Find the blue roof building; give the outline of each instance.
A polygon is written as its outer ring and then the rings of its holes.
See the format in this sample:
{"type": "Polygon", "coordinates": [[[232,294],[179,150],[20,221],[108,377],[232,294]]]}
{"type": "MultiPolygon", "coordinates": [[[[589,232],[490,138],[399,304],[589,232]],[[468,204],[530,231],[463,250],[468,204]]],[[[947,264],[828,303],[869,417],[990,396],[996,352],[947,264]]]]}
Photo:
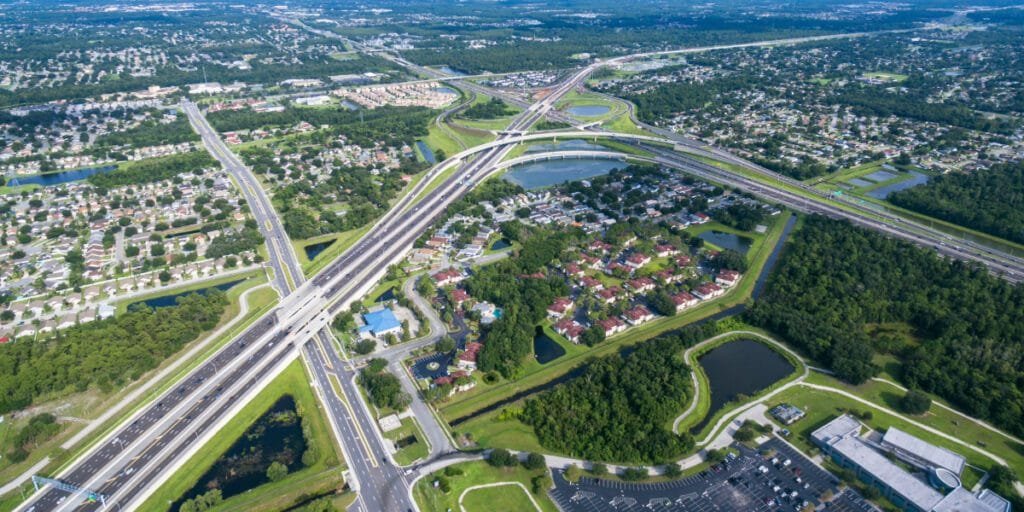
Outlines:
{"type": "Polygon", "coordinates": [[[360,335],[379,338],[390,334],[401,335],[403,329],[401,323],[396,317],[390,308],[384,308],[380,310],[364,314],[363,317],[365,324],[359,328],[360,335]]]}

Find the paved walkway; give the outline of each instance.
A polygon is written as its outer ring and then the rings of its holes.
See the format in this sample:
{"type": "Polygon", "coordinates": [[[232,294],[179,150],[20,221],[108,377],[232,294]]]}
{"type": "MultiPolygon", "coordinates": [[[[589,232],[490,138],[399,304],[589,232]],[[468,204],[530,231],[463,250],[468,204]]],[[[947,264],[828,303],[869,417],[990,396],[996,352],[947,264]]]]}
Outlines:
{"type": "Polygon", "coordinates": [[[34,475],[38,473],[50,463],[51,459],[48,455],[39,461],[16,478],[0,487],[0,496],[5,495],[17,489],[34,475]]]}

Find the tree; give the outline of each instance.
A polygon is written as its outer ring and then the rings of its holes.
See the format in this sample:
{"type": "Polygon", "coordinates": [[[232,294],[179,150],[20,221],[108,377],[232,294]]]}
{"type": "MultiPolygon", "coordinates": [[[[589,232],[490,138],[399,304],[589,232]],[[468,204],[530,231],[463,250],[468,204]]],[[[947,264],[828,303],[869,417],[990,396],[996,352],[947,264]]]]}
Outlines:
{"type": "Polygon", "coordinates": [[[911,389],[900,399],[900,408],[906,413],[916,415],[921,415],[928,411],[931,405],[931,398],[925,393],[919,390],[911,389]]]}
{"type": "Polygon", "coordinates": [[[435,347],[436,352],[443,353],[449,353],[455,350],[456,346],[455,341],[451,337],[446,335],[439,339],[435,347]]]}
{"type": "Polygon", "coordinates": [[[708,462],[712,464],[716,464],[721,462],[725,460],[726,456],[726,451],[723,449],[710,449],[706,451],[706,457],[708,462]]]}
{"type": "Polygon", "coordinates": [[[282,463],[278,461],[275,461],[271,463],[266,472],[267,478],[272,482],[278,482],[287,476],[288,472],[288,468],[282,463]]]}
{"type": "Polygon", "coordinates": [[[597,476],[603,476],[607,474],[608,470],[607,465],[600,463],[593,463],[590,472],[597,476]]]}
{"type": "Polygon", "coordinates": [[[442,493],[446,494],[450,492],[451,488],[449,480],[443,476],[439,476],[435,481],[436,486],[442,493]]]}
{"type": "Polygon", "coordinates": [[[489,464],[495,467],[510,467],[516,465],[518,461],[508,450],[501,448],[494,448],[491,452],[487,459],[489,464]]]}
{"type": "Polygon", "coordinates": [[[532,489],[532,493],[540,495],[553,486],[553,483],[551,477],[546,470],[543,474],[536,476],[531,479],[532,489]]]}
{"type": "Polygon", "coordinates": [[[377,345],[375,339],[369,338],[358,341],[355,345],[354,349],[356,353],[362,355],[366,355],[372,353],[375,349],[377,345]]]}
{"type": "Polygon", "coordinates": [[[585,330],[580,336],[580,342],[589,347],[595,346],[603,342],[606,338],[604,329],[598,325],[592,325],[585,330]]]}
{"type": "Polygon", "coordinates": [[[546,467],[546,461],[544,456],[538,453],[534,452],[530,452],[522,463],[523,467],[529,470],[538,470],[542,468],[546,467]]]}
{"type": "Polygon", "coordinates": [[[623,470],[622,474],[620,475],[623,480],[628,481],[637,481],[646,480],[649,476],[647,468],[641,467],[630,467],[623,470]]]}
{"type": "Polygon", "coordinates": [[[576,483],[581,476],[581,471],[579,467],[575,464],[570,464],[564,471],[563,475],[566,480],[571,483],[576,483]]]}
{"type": "Polygon", "coordinates": [[[682,470],[678,463],[670,463],[665,465],[663,475],[668,478],[675,479],[682,475],[682,470]]]}

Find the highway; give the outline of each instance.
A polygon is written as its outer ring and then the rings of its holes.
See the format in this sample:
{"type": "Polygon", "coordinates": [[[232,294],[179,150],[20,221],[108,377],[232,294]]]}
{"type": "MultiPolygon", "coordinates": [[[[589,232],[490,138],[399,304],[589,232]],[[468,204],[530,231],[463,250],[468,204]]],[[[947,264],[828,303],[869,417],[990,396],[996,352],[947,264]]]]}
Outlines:
{"type": "MultiPolygon", "coordinates": [[[[517,144],[539,137],[523,135],[536,121],[553,114],[554,105],[565,94],[580,85],[604,61],[575,72],[540,101],[527,107],[495,141],[460,153],[433,167],[366,235],[311,280],[305,280],[289,240],[267,196],[256,179],[219,138],[193,103],[181,104],[207,148],[239,184],[266,240],[275,286],[284,297],[278,308],[259,320],[152,403],[144,407],[55,478],[102,493],[111,502],[131,511],[192,453],[289,362],[302,355],[313,375],[313,385],[323,401],[359,492],[355,509],[368,511],[416,509],[409,493],[409,483],[416,473],[408,474],[389,461],[377,428],[354,383],[355,368],[336,351],[327,326],[333,316],[367,293],[390,265],[401,260],[409,248],[445,209],[486,177],[500,170],[503,158],[517,144]],[[433,177],[456,164],[460,168],[416,203],[433,177]]],[[[799,210],[838,217],[934,248],[945,255],[980,261],[1002,275],[1022,276],[1018,262],[978,253],[976,249],[956,246],[915,226],[849,211],[649,144],[642,147],[655,155],[650,160],[748,191],[799,210]]],[[[19,510],[98,510],[99,504],[85,503],[51,487],[32,496],[19,510]]],[[[613,134],[586,131],[582,136],[611,137],[642,144],[644,140],[613,134]]],[[[580,137],[582,132],[569,130],[545,136],[580,137]]],[[[416,415],[421,422],[431,421],[420,412],[416,415]]],[[[431,446],[439,453],[447,453],[448,448],[431,446]]],[[[821,38],[800,38],[793,43],[821,38]]],[[[646,142],[665,141],[655,136],[646,142]]]]}

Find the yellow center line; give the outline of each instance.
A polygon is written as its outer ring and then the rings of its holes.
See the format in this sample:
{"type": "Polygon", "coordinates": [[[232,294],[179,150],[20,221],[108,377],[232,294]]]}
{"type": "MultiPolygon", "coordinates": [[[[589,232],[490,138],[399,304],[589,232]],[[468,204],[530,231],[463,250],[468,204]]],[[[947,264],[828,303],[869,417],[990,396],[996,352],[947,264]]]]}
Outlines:
{"type": "Polygon", "coordinates": [[[328,374],[328,378],[332,381],[333,390],[339,398],[353,420],[353,424],[357,430],[358,436],[364,447],[371,465],[376,469],[378,464],[371,448],[367,440],[365,435],[358,422],[354,420],[355,413],[351,406],[345,398],[341,388],[340,382],[334,374],[328,374]]]}

